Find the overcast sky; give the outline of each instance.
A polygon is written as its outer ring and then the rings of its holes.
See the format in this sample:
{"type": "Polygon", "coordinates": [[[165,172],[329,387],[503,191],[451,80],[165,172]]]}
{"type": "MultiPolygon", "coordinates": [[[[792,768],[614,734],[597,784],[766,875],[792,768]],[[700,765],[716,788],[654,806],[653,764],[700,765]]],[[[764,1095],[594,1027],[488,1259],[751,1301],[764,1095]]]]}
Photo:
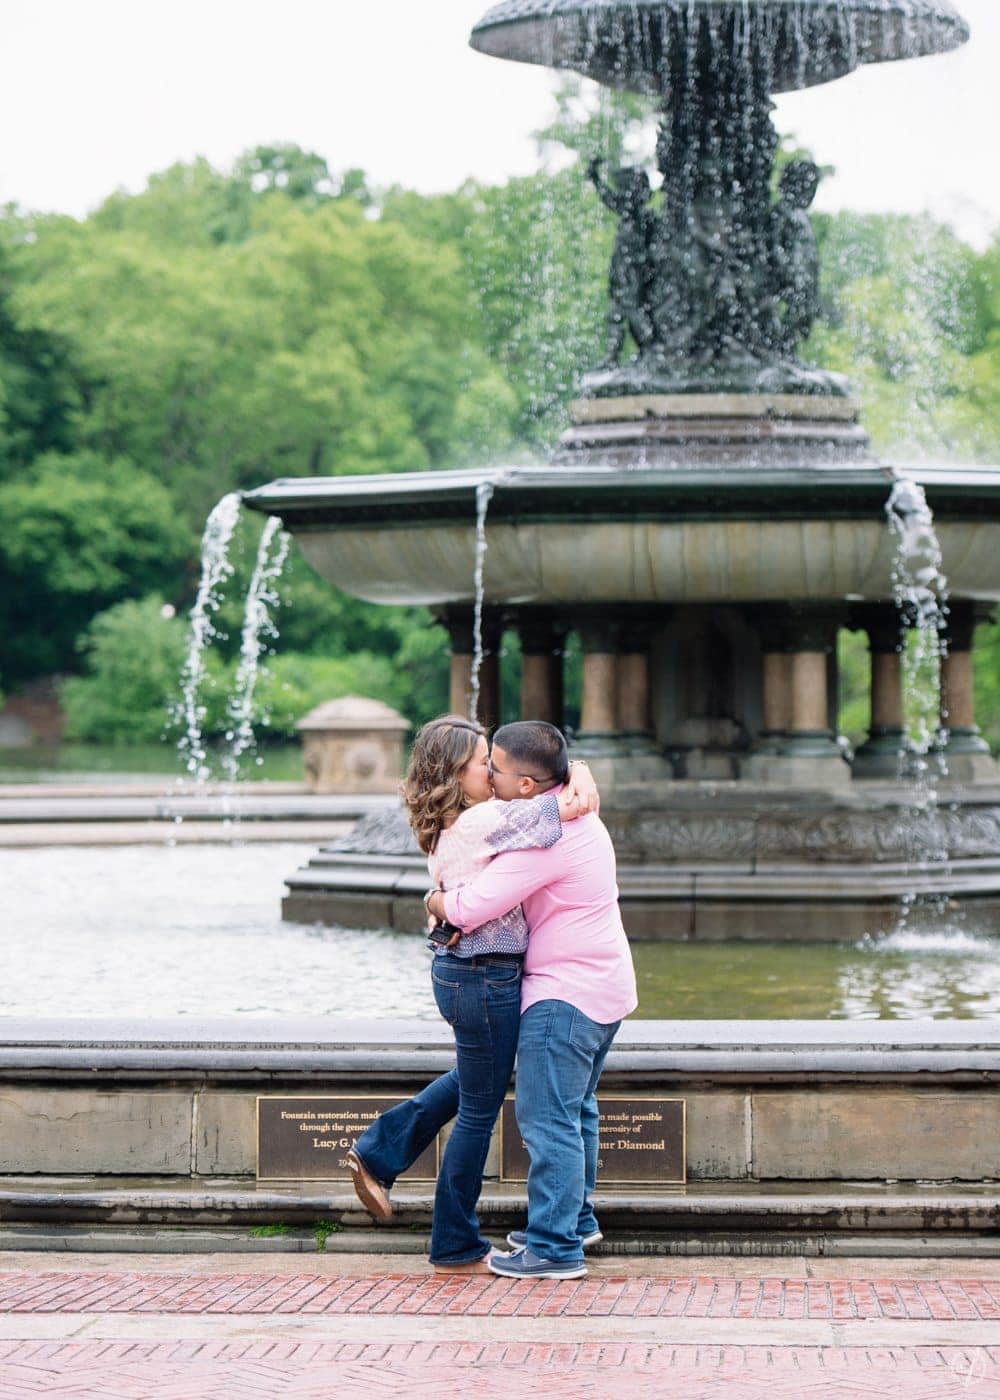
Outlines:
{"type": "MultiPolygon", "coordinates": [[[[467,48],[467,32],[488,6],[483,0],[168,0],[0,0],[0,45],[4,60],[0,97],[0,201],[83,215],[115,188],[140,189],[151,172],[201,153],[220,166],[255,144],[287,140],[322,153],[334,170],[361,165],[379,185],[398,181],[427,192],[454,188],[466,175],[492,181],[536,168],[531,132],[550,115],[552,78],[543,70],[482,57],[467,48]]],[[[834,84],[780,98],[777,123],[839,171],[821,191],[820,207],[936,212],[981,244],[1000,223],[1000,0],[957,0],[973,28],[972,42],[954,54],[864,70],[834,84]]]]}

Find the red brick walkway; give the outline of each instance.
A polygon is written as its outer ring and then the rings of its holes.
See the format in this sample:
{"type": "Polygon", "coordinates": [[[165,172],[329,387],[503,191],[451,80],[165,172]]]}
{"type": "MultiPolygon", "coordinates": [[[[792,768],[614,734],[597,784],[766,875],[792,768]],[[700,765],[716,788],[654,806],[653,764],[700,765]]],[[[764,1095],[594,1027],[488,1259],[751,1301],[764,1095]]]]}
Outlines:
{"type": "Polygon", "coordinates": [[[215,1400],[313,1396],[319,1399],[405,1394],[410,1397],[460,1397],[494,1382],[497,1396],[603,1397],[676,1396],[684,1400],[742,1400],[747,1397],[787,1400],[905,1396],[907,1400],[1000,1396],[1000,1348],[849,1348],[695,1346],[440,1344],[192,1343],[0,1345],[0,1390],[5,1400],[58,1395],[80,1400],[215,1400]]]}
{"type": "Polygon", "coordinates": [[[587,1279],[577,1282],[513,1282],[498,1278],[441,1279],[405,1274],[327,1277],[306,1273],[205,1275],[41,1272],[0,1276],[0,1313],[149,1312],[164,1314],[317,1314],[410,1315],[483,1317],[797,1319],[849,1320],[862,1319],[1000,1321],[1000,1280],[890,1279],[869,1282],[789,1280],[778,1278],[721,1279],[710,1277],[587,1279]]]}
{"type": "Polygon", "coordinates": [[[502,1397],[657,1397],[795,1400],[906,1396],[908,1400],[1000,1396],[1000,1279],[888,1278],[874,1281],[656,1276],[525,1283],[483,1278],[447,1280],[411,1275],[229,1274],[49,1270],[0,1273],[0,1398],[60,1396],[78,1400],[267,1400],[279,1397],[467,1396],[474,1387],[493,1385],[502,1397]],[[895,1328],[893,1345],[728,1344],[726,1329],[866,1324],[895,1328]],[[925,1332],[946,1323],[967,1331],[968,1345],[928,1345],[925,1332]],[[707,1326],[718,1340],[691,1344],[683,1339],[684,1328],[707,1326]],[[362,1329],[358,1340],[336,1339],[336,1328],[362,1329]],[[559,1332],[556,1340],[540,1340],[539,1325],[559,1332]],[[432,1336],[447,1325],[459,1339],[432,1336]]]}

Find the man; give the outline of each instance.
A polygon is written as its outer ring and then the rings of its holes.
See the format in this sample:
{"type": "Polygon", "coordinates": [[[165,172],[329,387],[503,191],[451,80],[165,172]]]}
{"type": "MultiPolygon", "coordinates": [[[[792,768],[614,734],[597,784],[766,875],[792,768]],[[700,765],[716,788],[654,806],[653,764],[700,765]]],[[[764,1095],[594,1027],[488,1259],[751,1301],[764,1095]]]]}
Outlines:
{"type": "MultiPolygon", "coordinates": [[[[596,1183],[599,1121],[595,1090],[620,1021],[637,1007],[634,969],[619,910],[614,849],[604,824],[592,813],[565,827],[561,841],[549,849],[501,853],[470,885],[429,897],[428,909],[461,929],[474,928],[522,903],[530,934],[524,965],[517,1061],[516,1109],[518,1124],[529,1153],[527,1232],[510,1237],[515,1253],[489,1259],[492,1272],[519,1278],[579,1278],[586,1273],[582,1245],[601,1239],[589,1197],[596,1183]]],[[[531,720],[502,727],[494,737],[490,770],[496,795],[506,800],[530,797],[567,771],[565,740],[554,726],[531,720]]]]}

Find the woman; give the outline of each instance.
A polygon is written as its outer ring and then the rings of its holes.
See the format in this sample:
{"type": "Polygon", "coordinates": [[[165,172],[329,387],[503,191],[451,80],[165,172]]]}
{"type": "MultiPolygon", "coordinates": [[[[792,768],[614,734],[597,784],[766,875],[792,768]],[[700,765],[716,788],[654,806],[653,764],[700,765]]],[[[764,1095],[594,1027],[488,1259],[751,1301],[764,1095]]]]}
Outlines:
{"type": "MultiPolygon", "coordinates": [[[[436,1187],[430,1258],[438,1272],[486,1272],[491,1245],[481,1235],[475,1209],[491,1134],[513,1071],[519,1025],[521,965],[529,933],[521,907],[436,949],[432,967],[433,990],[439,1010],[455,1031],[457,1066],[406,1103],[382,1115],[358,1140],[349,1154],[356,1194],[377,1221],[392,1216],[387,1189],[422,1153],[445,1124],[458,1115],[443,1156],[436,1187]]],[[[596,794],[588,774],[565,785],[565,775],[554,775],[533,800],[504,803],[493,800],[488,743],[481,725],[450,714],[424,725],[416,738],[402,792],[412,826],[436,887],[448,889],[467,882],[501,851],[551,846],[561,837],[561,821],[574,819],[595,804],[596,794]]]]}

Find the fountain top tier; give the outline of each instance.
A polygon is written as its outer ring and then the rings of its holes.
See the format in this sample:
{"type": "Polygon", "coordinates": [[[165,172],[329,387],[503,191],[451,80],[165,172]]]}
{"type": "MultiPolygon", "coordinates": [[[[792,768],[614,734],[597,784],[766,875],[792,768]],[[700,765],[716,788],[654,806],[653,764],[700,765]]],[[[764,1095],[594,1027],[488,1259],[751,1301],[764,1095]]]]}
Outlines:
{"type": "Polygon", "coordinates": [[[969,39],[969,27],[947,0],[504,0],[489,10],[472,32],[471,46],[491,56],[573,70],[606,85],[661,97],[667,95],[684,70],[692,42],[734,39],[756,53],[768,53],[772,93],[833,81],[862,65],[950,51],[969,39]]]}
{"type": "MultiPolygon", "coordinates": [[[[490,487],[489,546],[483,579],[486,602],[492,606],[566,605],[576,610],[599,604],[747,604],[790,600],[877,602],[892,597],[893,541],[884,525],[884,502],[899,477],[894,469],[873,464],[728,470],[709,463],[699,468],[526,466],[458,471],[280,480],[243,496],[247,507],[280,515],[317,572],[349,594],[377,604],[472,604],[476,562],[475,522],[484,487],[490,487]]],[[[934,509],[954,596],[1000,602],[1000,555],[996,543],[1000,506],[1000,468],[920,467],[906,473],[923,488],[934,509]]]]}

